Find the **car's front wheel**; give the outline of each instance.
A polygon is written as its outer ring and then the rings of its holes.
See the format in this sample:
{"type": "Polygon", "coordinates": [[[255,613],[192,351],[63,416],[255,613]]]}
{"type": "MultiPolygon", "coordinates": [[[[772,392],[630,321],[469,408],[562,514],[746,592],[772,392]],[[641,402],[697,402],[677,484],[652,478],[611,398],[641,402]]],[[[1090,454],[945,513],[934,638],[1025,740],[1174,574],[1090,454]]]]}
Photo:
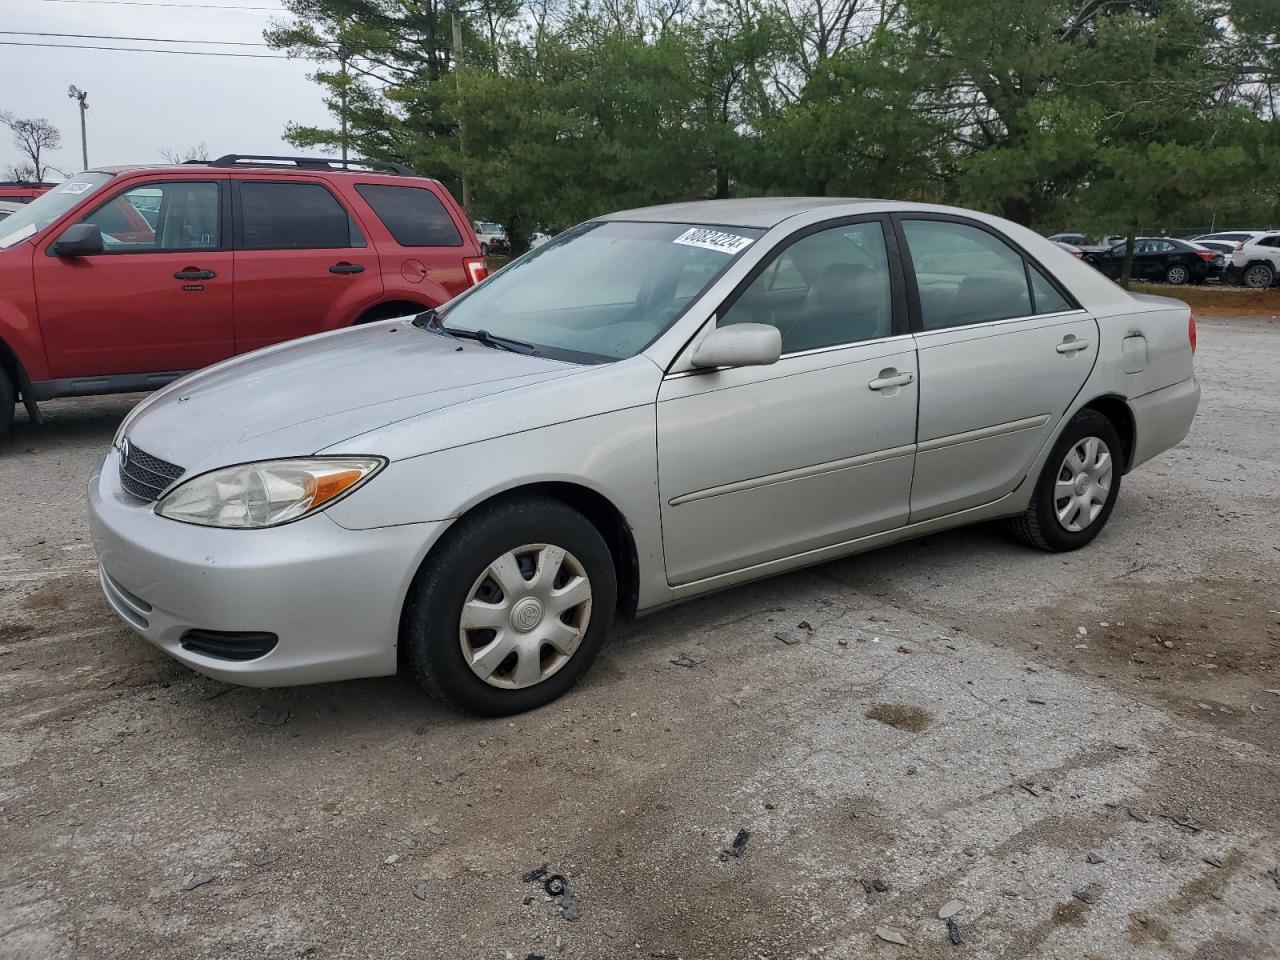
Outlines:
{"type": "Polygon", "coordinates": [[[402,617],[400,640],[403,660],[416,682],[428,693],[459,708],[486,715],[505,715],[532,709],[560,697],[582,676],[598,653],[612,623],[617,587],[613,558],[601,534],[584,516],[557,500],[539,496],[511,498],[458,521],[415,578],[402,617]]]}
{"type": "Polygon", "coordinates": [[[1045,464],[1026,512],[1010,521],[1010,528],[1019,539],[1046,551],[1068,551],[1083,547],[1096,537],[1109,518],[1120,489],[1123,455],[1123,444],[1110,420],[1095,410],[1083,410],[1076,414],[1064,429],[1045,464]]]}
{"type": "Polygon", "coordinates": [[[1275,270],[1268,264],[1260,263],[1251,265],[1245,269],[1242,279],[1243,283],[1246,287],[1256,289],[1268,289],[1275,283],[1275,270]]]}

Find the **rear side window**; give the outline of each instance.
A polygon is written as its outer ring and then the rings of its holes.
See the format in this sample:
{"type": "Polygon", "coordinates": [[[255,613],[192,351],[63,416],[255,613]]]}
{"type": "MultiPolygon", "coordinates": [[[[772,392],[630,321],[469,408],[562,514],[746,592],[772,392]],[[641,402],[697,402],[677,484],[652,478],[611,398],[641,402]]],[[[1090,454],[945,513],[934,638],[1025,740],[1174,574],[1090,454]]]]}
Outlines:
{"type": "Polygon", "coordinates": [[[903,226],[916,276],[924,330],[928,331],[1026,316],[1032,313],[1029,282],[1022,257],[999,238],[979,228],[954,222],[926,220],[903,220],[903,226]]]}
{"type": "Polygon", "coordinates": [[[429,189],[388,185],[358,184],[356,189],[393,236],[397,244],[404,247],[462,246],[462,239],[454,223],[440,200],[429,189]]]}
{"type": "Polygon", "coordinates": [[[291,183],[244,180],[239,184],[243,249],[309,249],[342,248],[353,246],[353,234],[358,236],[346,210],[328,190],[320,184],[300,182],[291,183]]]}
{"type": "Polygon", "coordinates": [[[1071,306],[1068,302],[1048,280],[1040,270],[1028,263],[1027,267],[1032,289],[1034,310],[1038,314],[1061,312],[1070,310],[1071,306]]]}

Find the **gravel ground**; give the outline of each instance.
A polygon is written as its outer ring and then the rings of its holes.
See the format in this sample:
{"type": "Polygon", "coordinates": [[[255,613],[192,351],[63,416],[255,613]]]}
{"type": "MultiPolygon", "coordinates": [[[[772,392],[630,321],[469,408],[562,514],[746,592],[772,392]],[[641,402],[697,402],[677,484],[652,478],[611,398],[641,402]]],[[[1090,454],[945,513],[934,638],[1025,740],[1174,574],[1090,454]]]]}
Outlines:
{"type": "Polygon", "coordinates": [[[1064,557],[1028,552],[987,526],[944,534],[694,601],[619,629],[583,686],[556,704],[513,720],[479,721],[444,711],[395,678],[272,691],[231,688],[188,672],[121,627],[99,595],[84,517],[83,480],[135,397],[52,403],[40,428],[21,419],[0,454],[0,958],[263,958],[777,958],[1273,958],[1280,954],[1280,459],[1280,325],[1257,319],[1201,321],[1199,367],[1206,395],[1186,443],[1126,478],[1112,523],[1090,549],[1064,557]],[[553,897],[521,875],[543,865],[567,878],[571,897],[553,897]],[[937,915],[955,900],[951,929],[937,915]]]}

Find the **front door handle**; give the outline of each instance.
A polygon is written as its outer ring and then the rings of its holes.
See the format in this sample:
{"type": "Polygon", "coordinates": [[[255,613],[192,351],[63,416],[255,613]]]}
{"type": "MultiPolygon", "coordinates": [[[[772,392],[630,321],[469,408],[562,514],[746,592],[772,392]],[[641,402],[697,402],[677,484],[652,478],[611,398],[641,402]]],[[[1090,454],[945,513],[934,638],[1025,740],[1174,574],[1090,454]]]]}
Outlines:
{"type": "Polygon", "coordinates": [[[365,268],[363,265],[342,261],[328,268],[330,273],[339,274],[357,274],[363,272],[365,268]]]}
{"type": "Polygon", "coordinates": [[[186,281],[205,280],[209,280],[216,277],[216,273],[211,270],[189,267],[172,274],[175,279],[186,281]]]}
{"type": "Polygon", "coordinates": [[[882,371],[882,375],[872,380],[868,384],[869,389],[876,391],[905,386],[911,384],[914,379],[914,374],[910,372],[900,373],[893,375],[886,375],[890,371],[882,371]]]}
{"type": "Polygon", "coordinates": [[[1055,348],[1058,353],[1066,355],[1076,353],[1087,349],[1090,345],[1089,341],[1076,338],[1070,335],[1061,342],[1055,348]]]}

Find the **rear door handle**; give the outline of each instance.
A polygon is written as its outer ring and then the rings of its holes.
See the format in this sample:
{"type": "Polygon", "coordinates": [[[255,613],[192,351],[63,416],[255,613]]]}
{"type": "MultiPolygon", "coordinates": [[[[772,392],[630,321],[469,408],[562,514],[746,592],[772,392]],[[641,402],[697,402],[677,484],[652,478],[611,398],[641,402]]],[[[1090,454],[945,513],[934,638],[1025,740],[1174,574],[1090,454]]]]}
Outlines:
{"type": "Polygon", "coordinates": [[[868,383],[869,389],[876,391],[905,386],[911,384],[914,379],[914,374],[909,372],[888,376],[884,376],[874,379],[868,383]]]}
{"type": "Polygon", "coordinates": [[[357,274],[363,272],[365,268],[362,264],[354,264],[343,261],[329,267],[329,272],[336,274],[357,274]]]}
{"type": "Polygon", "coordinates": [[[1056,351],[1061,354],[1072,354],[1087,349],[1090,345],[1089,341],[1078,339],[1072,337],[1063,340],[1056,347],[1056,351]]]}
{"type": "Polygon", "coordinates": [[[216,273],[211,270],[193,268],[189,267],[174,273],[173,278],[184,281],[207,280],[212,279],[216,277],[216,273]]]}

